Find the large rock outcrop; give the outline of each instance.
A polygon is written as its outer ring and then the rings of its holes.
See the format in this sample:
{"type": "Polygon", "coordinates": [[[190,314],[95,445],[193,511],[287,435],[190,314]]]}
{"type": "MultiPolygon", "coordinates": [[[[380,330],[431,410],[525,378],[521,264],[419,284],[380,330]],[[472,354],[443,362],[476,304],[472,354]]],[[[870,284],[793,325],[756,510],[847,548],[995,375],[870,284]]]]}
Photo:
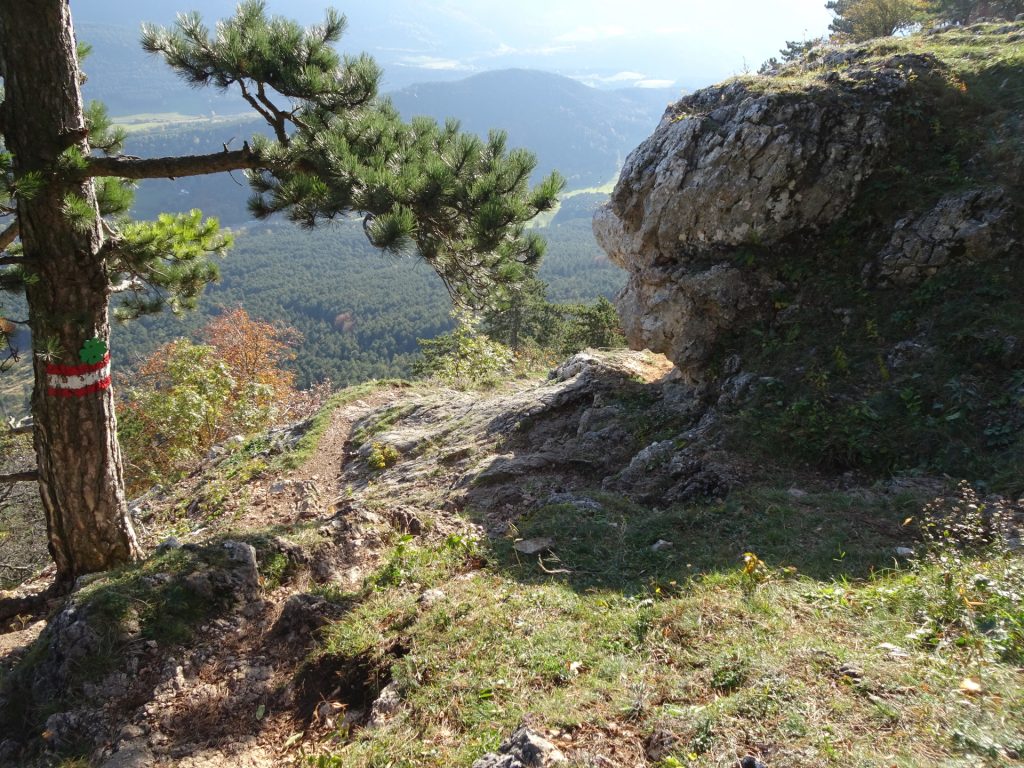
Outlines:
{"type": "MultiPolygon", "coordinates": [[[[778,308],[771,297],[790,289],[780,264],[796,254],[805,259],[823,245],[828,232],[875,192],[867,187],[875,175],[899,163],[915,139],[908,134],[909,114],[922,123],[930,95],[947,88],[949,73],[942,62],[928,54],[902,53],[879,56],[877,48],[838,49],[774,75],[739,80],[700,91],[669,107],[655,133],[629,156],[608,204],[595,214],[594,230],[599,243],[613,261],[629,272],[628,284],[617,301],[630,345],[665,353],[689,378],[698,379],[726,336],[771,318],[778,308]]],[[[947,200],[933,212],[893,210],[888,230],[900,214],[905,226],[879,254],[888,234],[864,257],[865,276],[887,276],[894,282],[928,275],[966,250],[977,261],[993,250],[1005,251],[1012,239],[1005,233],[1011,218],[1005,194],[984,190],[947,200]],[[927,239],[940,228],[949,236],[939,242],[927,239]]]]}

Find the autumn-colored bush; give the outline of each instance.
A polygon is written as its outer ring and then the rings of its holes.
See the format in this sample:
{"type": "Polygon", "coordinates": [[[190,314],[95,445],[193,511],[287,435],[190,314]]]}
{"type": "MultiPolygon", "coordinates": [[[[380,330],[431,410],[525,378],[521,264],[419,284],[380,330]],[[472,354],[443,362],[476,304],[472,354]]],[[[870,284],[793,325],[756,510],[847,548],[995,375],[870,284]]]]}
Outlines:
{"type": "Polygon", "coordinates": [[[207,345],[180,338],[161,347],[146,360],[124,390],[118,405],[119,431],[129,483],[136,487],[173,478],[215,445],[233,435],[252,432],[289,415],[292,405],[305,400],[292,388],[293,376],[280,365],[294,356],[292,350],[299,339],[298,332],[251,319],[243,309],[235,309],[210,322],[201,333],[207,345]]]}
{"type": "Polygon", "coordinates": [[[279,402],[291,396],[293,392],[294,375],[280,367],[283,362],[295,359],[294,350],[301,338],[301,334],[294,328],[284,328],[265,322],[252,319],[244,309],[238,308],[211,321],[202,331],[202,337],[216,350],[218,358],[224,362],[240,389],[256,386],[263,387],[279,402]]]}

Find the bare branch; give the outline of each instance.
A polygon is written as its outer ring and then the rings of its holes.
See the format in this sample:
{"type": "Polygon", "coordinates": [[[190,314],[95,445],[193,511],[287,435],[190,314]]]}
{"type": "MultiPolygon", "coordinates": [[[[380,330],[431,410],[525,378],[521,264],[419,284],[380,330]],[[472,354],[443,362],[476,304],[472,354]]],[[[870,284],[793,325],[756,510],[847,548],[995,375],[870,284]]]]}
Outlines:
{"type": "Polygon", "coordinates": [[[139,159],[122,157],[89,157],[82,176],[89,177],[105,176],[132,179],[161,178],[179,178],[244,169],[254,169],[265,167],[256,153],[246,143],[242,149],[203,155],[139,159]]]}
{"type": "Polygon", "coordinates": [[[0,484],[7,484],[21,482],[29,482],[38,481],[39,475],[38,470],[26,470],[26,471],[4,474],[0,474],[0,484]]]}
{"type": "Polygon", "coordinates": [[[0,255],[0,266],[21,264],[26,262],[25,257],[4,256],[0,255]]]}
{"type": "Polygon", "coordinates": [[[270,100],[266,94],[264,83],[261,81],[257,81],[257,98],[274,117],[272,125],[275,131],[278,141],[284,145],[288,145],[289,141],[284,124],[287,114],[276,107],[270,100]]]}
{"type": "Polygon", "coordinates": [[[278,129],[272,114],[265,109],[250,93],[243,80],[238,80],[242,96],[264,119],[270,126],[274,128],[276,133],[278,129]]]}

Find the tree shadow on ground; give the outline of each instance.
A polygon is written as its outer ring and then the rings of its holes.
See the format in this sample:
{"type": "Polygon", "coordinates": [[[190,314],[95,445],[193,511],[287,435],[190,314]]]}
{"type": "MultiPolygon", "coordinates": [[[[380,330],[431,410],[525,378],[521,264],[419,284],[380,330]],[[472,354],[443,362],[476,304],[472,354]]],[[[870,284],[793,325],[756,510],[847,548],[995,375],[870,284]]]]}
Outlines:
{"type": "Polygon", "coordinates": [[[493,542],[493,555],[510,576],[528,582],[560,578],[577,591],[608,590],[635,593],[649,588],[743,569],[745,553],[753,553],[769,567],[790,568],[805,576],[824,581],[864,579],[879,571],[896,567],[901,563],[895,548],[912,544],[903,522],[920,508],[922,498],[914,495],[807,493],[754,487],[738,490],[725,500],[674,506],[661,511],[635,504],[618,495],[598,491],[574,495],[574,502],[543,505],[516,521],[512,534],[493,542]],[[543,549],[528,556],[514,548],[518,539],[543,549]]]}

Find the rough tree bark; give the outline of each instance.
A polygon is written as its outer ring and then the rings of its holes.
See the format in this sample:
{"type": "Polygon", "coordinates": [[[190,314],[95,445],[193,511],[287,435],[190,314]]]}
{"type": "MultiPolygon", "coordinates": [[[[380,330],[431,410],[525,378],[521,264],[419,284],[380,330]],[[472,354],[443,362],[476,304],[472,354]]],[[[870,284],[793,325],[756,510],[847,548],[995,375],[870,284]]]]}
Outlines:
{"type": "Polygon", "coordinates": [[[81,574],[107,569],[137,557],[138,545],[126,508],[112,394],[109,387],[83,395],[57,397],[47,393],[47,364],[77,365],[82,344],[93,337],[109,342],[108,302],[109,282],[102,250],[103,236],[98,217],[88,227],[77,227],[63,213],[65,196],[74,194],[96,208],[92,180],[69,181],[56,174],[56,162],[63,151],[74,145],[88,153],[75,40],[68,2],[60,0],[0,0],[0,71],[4,78],[3,128],[7,149],[14,154],[16,176],[31,171],[42,172],[49,183],[36,195],[17,201],[17,214],[26,270],[30,276],[26,291],[33,342],[34,389],[32,407],[40,492],[47,520],[50,552],[57,566],[58,582],[68,584],[81,574]]]}

